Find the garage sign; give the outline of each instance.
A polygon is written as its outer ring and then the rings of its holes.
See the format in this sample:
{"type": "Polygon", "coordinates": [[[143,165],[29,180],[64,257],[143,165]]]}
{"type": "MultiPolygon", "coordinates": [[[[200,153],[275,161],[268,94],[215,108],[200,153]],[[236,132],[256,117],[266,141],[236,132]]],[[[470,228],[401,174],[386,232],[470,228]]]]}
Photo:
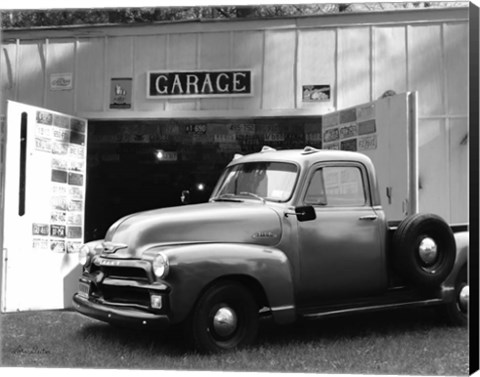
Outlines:
{"type": "Polygon", "coordinates": [[[252,75],[250,70],[225,70],[205,71],[170,71],[148,72],[147,77],[147,98],[186,97],[217,97],[240,96],[248,96],[252,95],[252,75]]]}

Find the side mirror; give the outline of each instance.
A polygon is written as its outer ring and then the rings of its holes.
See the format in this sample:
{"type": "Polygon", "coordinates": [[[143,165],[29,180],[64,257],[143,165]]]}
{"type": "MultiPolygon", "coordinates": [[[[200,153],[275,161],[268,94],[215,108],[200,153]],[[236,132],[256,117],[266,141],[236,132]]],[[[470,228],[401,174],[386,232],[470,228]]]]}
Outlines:
{"type": "Polygon", "coordinates": [[[301,206],[295,208],[295,212],[285,212],[285,217],[287,217],[290,215],[294,216],[293,215],[297,217],[298,221],[304,222],[305,221],[310,221],[316,219],[316,214],[314,209],[313,206],[301,206]]]}
{"type": "Polygon", "coordinates": [[[190,202],[190,191],[188,190],[182,190],[180,199],[182,204],[189,204],[190,202]]]}
{"type": "Polygon", "coordinates": [[[298,221],[302,222],[306,221],[310,221],[316,219],[316,215],[315,210],[313,206],[302,206],[300,207],[296,207],[295,209],[295,213],[297,217],[298,221]]]}

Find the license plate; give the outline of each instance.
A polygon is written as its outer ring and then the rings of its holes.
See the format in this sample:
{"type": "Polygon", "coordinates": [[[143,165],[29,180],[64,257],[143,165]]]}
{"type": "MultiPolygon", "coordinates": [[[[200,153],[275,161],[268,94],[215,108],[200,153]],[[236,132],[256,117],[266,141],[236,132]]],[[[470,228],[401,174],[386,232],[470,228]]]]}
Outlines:
{"type": "Polygon", "coordinates": [[[90,289],[90,283],[80,281],[79,286],[79,290],[78,292],[80,296],[87,298],[89,297],[90,289]]]}

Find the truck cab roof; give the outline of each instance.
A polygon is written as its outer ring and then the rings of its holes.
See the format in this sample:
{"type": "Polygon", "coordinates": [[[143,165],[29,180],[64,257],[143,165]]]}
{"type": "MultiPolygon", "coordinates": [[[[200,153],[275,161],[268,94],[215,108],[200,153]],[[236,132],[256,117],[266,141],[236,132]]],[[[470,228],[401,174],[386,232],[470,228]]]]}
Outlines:
{"type": "Polygon", "coordinates": [[[236,155],[229,165],[241,163],[263,161],[273,161],[294,162],[299,164],[303,167],[308,167],[315,163],[325,161],[352,161],[359,162],[366,166],[370,172],[374,168],[373,164],[369,157],[361,153],[346,151],[317,149],[312,147],[307,146],[303,149],[277,150],[268,146],[264,146],[260,152],[247,155],[236,155]]]}

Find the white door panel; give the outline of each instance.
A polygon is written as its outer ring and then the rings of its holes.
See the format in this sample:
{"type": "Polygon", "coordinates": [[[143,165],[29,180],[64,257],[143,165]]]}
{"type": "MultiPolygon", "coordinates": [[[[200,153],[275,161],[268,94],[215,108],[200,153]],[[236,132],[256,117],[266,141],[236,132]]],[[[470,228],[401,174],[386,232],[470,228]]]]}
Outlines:
{"type": "Polygon", "coordinates": [[[9,101],[7,113],[7,139],[6,146],[3,233],[2,312],[29,310],[59,309],[71,306],[71,294],[75,289],[80,271],[77,254],[78,248],[83,242],[85,197],[87,124],[86,120],[24,104],[9,101]]]}

